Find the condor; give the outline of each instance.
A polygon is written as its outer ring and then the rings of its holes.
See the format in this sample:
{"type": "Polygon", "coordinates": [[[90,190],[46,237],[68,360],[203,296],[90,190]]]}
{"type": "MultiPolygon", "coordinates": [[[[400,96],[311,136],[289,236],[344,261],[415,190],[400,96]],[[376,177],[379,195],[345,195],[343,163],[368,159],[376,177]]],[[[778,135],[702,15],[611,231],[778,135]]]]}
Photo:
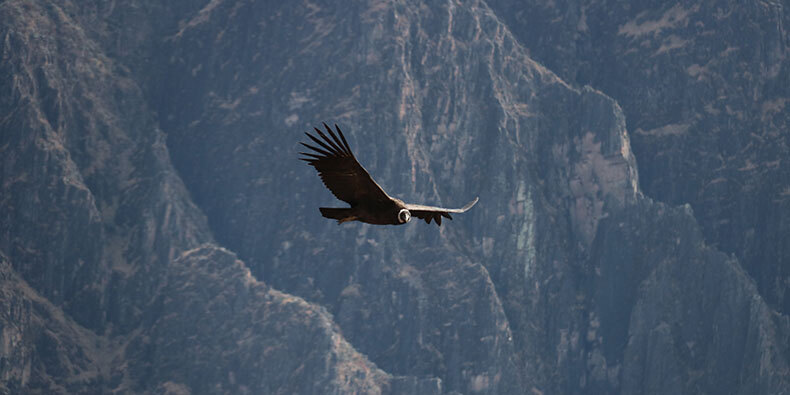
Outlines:
{"type": "Polygon", "coordinates": [[[414,217],[425,220],[429,224],[432,220],[441,227],[442,217],[452,220],[451,213],[464,213],[477,203],[478,197],[459,209],[453,209],[404,203],[402,200],[389,196],[356,159],[339,127],[335,125],[336,134],[324,123],[327,134],[316,128],[317,137],[305,132],[305,135],[317,145],[301,144],[313,152],[299,152],[305,156],[299,158],[315,168],[326,187],[339,199],[349,204],[350,208],[318,208],[324,217],[337,220],[338,224],[351,221],[357,221],[378,225],[401,225],[407,223],[414,217]]]}

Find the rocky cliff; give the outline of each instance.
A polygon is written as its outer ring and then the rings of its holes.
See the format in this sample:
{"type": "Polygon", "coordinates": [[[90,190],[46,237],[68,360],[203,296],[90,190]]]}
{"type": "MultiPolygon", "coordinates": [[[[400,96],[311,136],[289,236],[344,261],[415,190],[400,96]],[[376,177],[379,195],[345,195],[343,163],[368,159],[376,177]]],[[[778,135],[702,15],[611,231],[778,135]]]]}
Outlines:
{"type": "Polygon", "coordinates": [[[790,314],[790,252],[781,241],[790,239],[787,216],[790,211],[790,167],[787,163],[790,152],[788,140],[790,84],[790,40],[788,4],[776,1],[646,2],[635,4],[625,1],[545,2],[516,2],[496,0],[489,2],[533,56],[567,80],[594,86],[617,100],[625,112],[634,151],[640,162],[641,185],[650,197],[675,205],[691,203],[708,243],[725,252],[735,255],[756,283],[763,298],[777,310],[790,314]]]}
{"type": "Polygon", "coordinates": [[[786,286],[787,174],[784,100],[787,96],[786,15],[780,5],[759,2],[743,8],[688,4],[636,8],[624,4],[549,5],[503,1],[438,2],[420,1],[278,4],[248,0],[159,2],[65,2],[1,1],[0,154],[2,158],[0,209],[0,296],[0,392],[273,393],[780,393],[790,385],[790,324],[782,300],[786,286]],[[410,202],[456,206],[480,195],[476,208],[438,227],[421,223],[390,227],[335,223],[320,217],[317,206],[341,205],[324,189],[314,171],[295,159],[302,133],[324,121],[340,124],[357,156],[387,192],[410,202]],[[755,56],[712,56],[711,45],[747,49],[742,40],[748,32],[764,44],[755,56]]]}

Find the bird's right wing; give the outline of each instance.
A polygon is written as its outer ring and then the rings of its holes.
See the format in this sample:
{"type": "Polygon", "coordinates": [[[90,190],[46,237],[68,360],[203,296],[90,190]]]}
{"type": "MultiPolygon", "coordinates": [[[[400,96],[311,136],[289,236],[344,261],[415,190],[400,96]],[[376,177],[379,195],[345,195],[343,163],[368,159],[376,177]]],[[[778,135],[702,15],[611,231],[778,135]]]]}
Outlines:
{"type": "Polygon", "coordinates": [[[475,198],[474,200],[468,203],[463,207],[459,209],[453,209],[413,204],[406,204],[406,208],[408,209],[412,216],[422,219],[429,223],[433,220],[440,226],[442,221],[441,218],[444,217],[452,220],[450,213],[462,213],[467,211],[478,202],[479,198],[475,198]]]}
{"type": "Polygon", "coordinates": [[[314,128],[320,138],[314,136],[309,133],[305,133],[318,147],[303,143],[299,143],[315,152],[300,152],[304,157],[298,158],[305,161],[316,169],[325,186],[339,199],[353,205],[359,202],[368,200],[379,201],[391,200],[390,196],[376,183],[362,165],[357,161],[339,127],[335,125],[337,135],[324,123],[325,127],[331,139],[318,128],[314,128]]]}

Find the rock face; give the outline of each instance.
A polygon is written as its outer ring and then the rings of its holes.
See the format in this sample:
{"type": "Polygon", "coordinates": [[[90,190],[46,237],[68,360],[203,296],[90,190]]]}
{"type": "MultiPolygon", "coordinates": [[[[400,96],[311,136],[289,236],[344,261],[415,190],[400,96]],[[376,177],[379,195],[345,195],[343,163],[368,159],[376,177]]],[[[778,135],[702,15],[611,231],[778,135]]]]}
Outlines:
{"type": "Polygon", "coordinates": [[[340,335],[327,312],[296,297],[280,293],[255,280],[246,267],[227,251],[208,245],[185,253],[172,264],[156,304],[159,316],[129,347],[130,370],[135,379],[131,389],[141,390],[155,388],[157,392],[183,388],[196,392],[241,393],[347,393],[351,392],[380,393],[390,379],[350,346],[340,335]],[[196,322],[195,317],[208,316],[213,318],[196,322]]]}
{"type": "MultiPolygon", "coordinates": [[[[161,376],[145,374],[147,366],[170,368],[160,355],[164,349],[181,359],[211,348],[209,336],[201,338],[208,343],[191,351],[172,352],[168,345],[183,345],[180,333],[167,340],[156,337],[169,327],[162,323],[203,322],[209,329],[218,326],[222,317],[211,317],[208,310],[186,317],[163,316],[172,306],[165,299],[170,274],[178,270],[178,258],[186,251],[214,240],[207,223],[171,164],[164,134],[159,128],[139,83],[120,60],[108,56],[112,33],[92,22],[106,10],[45,1],[9,1],[0,3],[0,35],[2,39],[2,107],[0,153],[2,157],[2,186],[0,231],[2,312],[0,316],[0,393],[104,393],[112,391],[153,392],[214,392],[226,389],[245,389],[251,393],[292,391],[301,385],[314,385],[314,394],[330,389],[338,393],[390,388],[390,382],[408,389],[410,381],[382,374],[347,344],[336,331],[327,329],[327,317],[305,323],[306,329],[291,336],[312,334],[313,359],[321,362],[322,373],[300,370],[278,380],[258,379],[250,383],[236,365],[220,365],[215,373],[187,383],[176,381],[178,369],[162,370],[161,376]],[[140,353],[150,341],[157,342],[152,352],[140,353]]],[[[266,304],[284,308],[269,324],[277,325],[276,317],[299,311],[288,298],[269,296],[247,308],[252,315],[266,304]]],[[[194,274],[201,289],[227,286],[230,293],[237,289],[235,283],[216,281],[206,270],[194,274]]],[[[265,361],[275,367],[306,361],[280,352],[265,361]]],[[[205,372],[193,364],[185,378],[194,378],[205,372]]],[[[228,337],[223,345],[240,349],[247,346],[228,337]]],[[[223,255],[216,255],[217,264],[229,262],[223,255]]],[[[259,371],[245,366],[252,375],[259,371]]]]}
{"type": "Polygon", "coordinates": [[[790,210],[790,145],[786,131],[790,125],[790,63],[787,58],[790,53],[790,12],[778,1],[652,2],[602,1],[558,2],[494,0],[490,3],[532,55],[566,80],[594,86],[616,99],[626,115],[634,152],[639,159],[641,184],[647,195],[670,204],[691,204],[709,244],[736,257],[755,281],[764,300],[784,314],[790,314],[790,251],[781,240],[790,239],[787,215],[790,210]]]}
{"type": "Polygon", "coordinates": [[[143,0],[124,3],[1,1],[0,152],[2,158],[0,208],[0,391],[175,393],[780,393],[790,386],[790,322],[786,314],[787,159],[785,100],[788,88],[786,15],[780,6],[763,2],[742,8],[712,5],[559,4],[411,1],[273,5],[251,0],[214,0],[165,4],[143,0]],[[295,159],[302,133],[323,121],[339,123],[360,161],[389,193],[411,202],[456,206],[480,195],[478,206],[439,227],[418,222],[396,227],[335,223],[320,217],[317,206],[343,206],[324,189],[314,171],[295,159]],[[760,38],[759,51],[742,41],[745,34],[760,38]]]}
{"type": "Polygon", "coordinates": [[[97,393],[102,388],[106,370],[104,363],[110,355],[104,353],[107,349],[104,339],[81,326],[29,286],[14,270],[5,256],[0,255],[0,295],[2,302],[0,313],[0,329],[2,333],[0,353],[0,392],[10,394],[31,392],[42,393],[97,393]]]}

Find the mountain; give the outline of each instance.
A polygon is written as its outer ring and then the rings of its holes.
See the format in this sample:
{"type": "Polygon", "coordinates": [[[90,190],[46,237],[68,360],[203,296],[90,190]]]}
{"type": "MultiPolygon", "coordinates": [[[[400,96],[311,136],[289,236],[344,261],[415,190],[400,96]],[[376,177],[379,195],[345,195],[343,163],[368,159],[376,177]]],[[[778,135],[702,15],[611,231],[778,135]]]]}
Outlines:
{"type": "Polygon", "coordinates": [[[727,3],[632,6],[625,2],[571,4],[499,1],[442,2],[422,1],[281,4],[248,0],[153,2],[8,0],[0,2],[0,155],[2,159],[0,207],[0,393],[489,393],[780,393],[790,386],[790,321],[785,303],[788,167],[786,137],[788,84],[786,14],[781,5],[763,1],[736,8],[727,3]],[[456,207],[479,195],[479,205],[439,227],[416,222],[402,226],[338,225],[321,217],[316,207],[339,205],[312,170],[296,159],[303,133],[324,121],[340,125],[361,163],[391,195],[412,202],[456,207]]]}
{"type": "Polygon", "coordinates": [[[786,315],[790,312],[790,264],[790,251],[782,245],[790,236],[786,213],[790,212],[790,167],[786,166],[790,151],[787,132],[790,122],[786,106],[790,95],[790,67],[788,51],[790,15],[780,1],[648,2],[641,3],[592,1],[551,3],[494,1],[489,2],[534,57],[567,80],[594,86],[616,99],[625,112],[634,152],[639,159],[641,185],[648,196],[673,205],[691,204],[708,243],[724,252],[735,255],[757,285],[761,296],[774,308],[786,315]]]}

